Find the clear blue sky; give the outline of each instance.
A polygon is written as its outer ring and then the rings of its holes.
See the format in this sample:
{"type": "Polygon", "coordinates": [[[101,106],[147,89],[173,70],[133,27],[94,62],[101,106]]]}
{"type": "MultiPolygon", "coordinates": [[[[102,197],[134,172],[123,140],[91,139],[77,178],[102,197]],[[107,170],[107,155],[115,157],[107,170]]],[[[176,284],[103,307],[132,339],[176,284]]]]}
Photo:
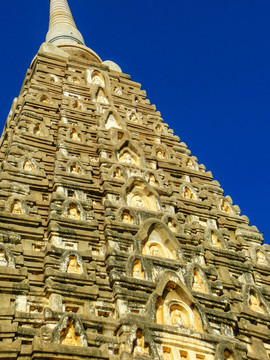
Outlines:
{"type": "MultiPolygon", "coordinates": [[[[269,162],[270,70],[270,50],[269,46],[270,32],[270,0],[139,0],[135,1],[127,0],[69,0],[75,20],[85,39],[86,44],[97,52],[103,60],[109,59],[118,63],[125,72],[130,74],[133,80],[142,83],[142,88],[146,90],[150,101],[156,104],[166,122],[207,168],[221,184],[224,190],[250,219],[252,225],[256,225],[260,231],[264,233],[266,242],[270,243],[269,214],[269,182],[270,175],[269,162]]],[[[47,33],[49,0],[21,0],[5,1],[1,0],[0,5],[1,46],[2,54],[0,60],[2,85],[0,89],[1,102],[0,115],[1,128],[5,122],[12,100],[19,92],[25,73],[47,33]]]]}

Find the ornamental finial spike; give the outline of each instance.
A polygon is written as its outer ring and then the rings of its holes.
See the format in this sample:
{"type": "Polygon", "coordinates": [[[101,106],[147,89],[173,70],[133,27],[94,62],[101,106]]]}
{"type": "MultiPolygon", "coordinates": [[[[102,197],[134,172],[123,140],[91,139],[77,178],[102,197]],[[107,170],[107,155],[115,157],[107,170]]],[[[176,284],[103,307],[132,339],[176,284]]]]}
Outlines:
{"type": "Polygon", "coordinates": [[[50,15],[49,30],[46,37],[46,41],[55,44],[80,44],[84,45],[84,40],[81,34],[78,30],[76,26],[69,6],[67,0],[50,0],[50,15]]]}

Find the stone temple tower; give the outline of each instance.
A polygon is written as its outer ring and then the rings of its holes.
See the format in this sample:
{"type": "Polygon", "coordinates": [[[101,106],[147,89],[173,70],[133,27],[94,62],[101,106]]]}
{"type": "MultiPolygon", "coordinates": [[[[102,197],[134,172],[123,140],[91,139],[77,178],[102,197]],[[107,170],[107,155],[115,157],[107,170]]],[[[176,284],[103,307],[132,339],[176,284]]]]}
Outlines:
{"type": "Polygon", "coordinates": [[[49,30],[46,38],[26,75],[20,94],[13,104],[0,141],[0,359],[39,360],[211,360],[270,359],[270,248],[263,244],[263,237],[254,226],[250,227],[248,217],[240,215],[240,210],[228,196],[224,197],[220,185],[180,140],[162,119],[160,114],[147,98],[145,92],[111,60],[103,62],[94,51],[85,46],[83,38],[77,29],[66,0],[51,0],[49,30]]]}

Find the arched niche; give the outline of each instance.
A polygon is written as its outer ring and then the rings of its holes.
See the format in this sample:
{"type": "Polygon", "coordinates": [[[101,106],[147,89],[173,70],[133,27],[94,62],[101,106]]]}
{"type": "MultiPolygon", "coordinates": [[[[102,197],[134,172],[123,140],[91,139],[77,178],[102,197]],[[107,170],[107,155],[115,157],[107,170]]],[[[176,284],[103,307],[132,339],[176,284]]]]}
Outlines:
{"type": "Polygon", "coordinates": [[[68,315],[63,315],[59,322],[57,326],[53,331],[52,338],[53,342],[59,344],[67,346],[74,346],[87,347],[87,339],[85,331],[82,322],[80,318],[74,314],[70,314],[68,315]]]}
{"type": "Polygon", "coordinates": [[[30,173],[34,171],[38,171],[39,169],[37,162],[30,156],[22,156],[18,161],[18,168],[30,173]]]}
{"type": "Polygon", "coordinates": [[[251,255],[253,260],[257,265],[262,266],[268,266],[270,265],[270,261],[268,253],[261,246],[257,246],[257,247],[251,249],[251,255]]]}
{"type": "Polygon", "coordinates": [[[47,94],[38,94],[38,101],[41,103],[46,104],[50,104],[51,100],[49,95],[47,94]]]}
{"type": "Polygon", "coordinates": [[[82,111],[85,109],[83,103],[78,100],[79,99],[75,99],[70,102],[70,106],[73,110],[82,111]]]}
{"type": "Polygon", "coordinates": [[[125,168],[126,167],[120,164],[117,164],[112,166],[108,173],[108,175],[110,179],[121,180],[123,181],[127,179],[127,173],[125,168]]]}
{"type": "Polygon", "coordinates": [[[141,125],[142,123],[142,114],[135,111],[128,111],[127,114],[127,118],[130,122],[134,124],[141,125]]]}
{"type": "Polygon", "coordinates": [[[131,185],[126,188],[126,202],[128,206],[139,209],[144,209],[152,211],[161,211],[161,206],[159,197],[156,191],[145,182],[146,181],[134,179],[136,180],[132,180],[131,185]]]}
{"type": "Polygon", "coordinates": [[[27,205],[26,201],[18,197],[11,196],[6,203],[6,209],[7,211],[12,213],[12,214],[21,216],[22,215],[28,215],[29,213],[29,209],[27,205]]]}
{"type": "Polygon", "coordinates": [[[211,286],[204,271],[202,267],[197,264],[194,264],[187,267],[187,271],[186,280],[187,285],[191,290],[202,293],[206,293],[211,294],[211,286]]]}
{"type": "Polygon", "coordinates": [[[77,160],[77,158],[73,158],[68,161],[66,167],[68,173],[75,175],[84,175],[85,173],[84,167],[83,166],[80,161],[77,160]]]}
{"type": "Polygon", "coordinates": [[[103,76],[100,72],[96,71],[93,71],[91,75],[91,81],[92,85],[95,85],[103,87],[105,86],[105,80],[103,76]]]}
{"type": "Polygon", "coordinates": [[[138,329],[136,332],[136,337],[133,342],[133,354],[135,357],[144,356],[149,356],[149,347],[145,340],[145,337],[142,329],[138,329]]]}
{"type": "Polygon", "coordinates": [[[199,304],[192,296],[190,292],[182,282],[177,274],[171,271],[166,271],[158,283],[156,290],[151,296],[146,307],[146,311],[156,324],[171,326],[180,330],[180,329],[186,331],[187,329],[199,332],[212,332],[211,328],[208,322],[207,318],[199,304]]]}
{"type": "Polygon", "coordinates": [[[145,165],[145,158],[144,153],[133,141],[126,139],[126,136],[118,142],[115,149],[115,157],[118,162],[125,164],[125,166],[129,165],[133,166],[144,167],[145,165]]]}
{"type": "Polygon", "coordinates": [[[15,259],[12,253],[9,248],[1,244],[0,245],[0,268],[2,267],[6,267],[15,268],[15,259]]]}
{"type": "Polygon", "coordinates": [[[243,359],[235,347],[235,345],[233,342],[232,344],[227,342],[221,342],[221,343],[217,345],[215,357],[215,359],[220,360],[241,360],[243,359]]]}
{"type": "Polygon", "coordinates": [[[85,221],[86,219],[86,213],[81,204],[78,200],[74,199],[69,199],[65,200],[62,206],[62,210],[61,212],[63,216],[71,220],[81,221],[85,221]]]}
{"type": "Polygon", "coordinates": [[[119,129],[124,129],[125,127],[125,125],[122,119],[114,108],[113,109],[107,110],[102,116],[100,122],[100,126],[103,127],[108,130],[112,128],[119,129]]]}
{"type": "Polygon", "coordinates": [[[139,225],[139,220],[136,211],[134,211],[134,209],[126,207],[122,207],[117,211],[116,215],[116,219],[118,222],[122,222],[123,224],[134,225],[139,225]]]}
{"type": "Polygon", "coordinates": [[[82,141],[82,136],[80,131],[74,127],[73,127],[68,131],[68,135],[67,133],[69,139],[73,141],[80,142],[82,141]]]}
{"type": "Polygon", "coordinates": [[[234,215],[234,211],[231,204],[229,202],[226,198],[221,198],[219,201],[219,208],[221,211],[230,215],[234,215]]]}
{"type": "Polygon", "coordinates": [[[132,268],[132,277],[136,279],[144,280],[145,278],[145,276],[141,260],[140,259],[136,259],[133,261],[132,268]]]}
{"type": "Polygon", "coordinates": [[[245,303],[245,305],[253,311],[260,314],[265,316],[265,315],[269,316],[270,312],[270,309],[268,303],[265,299],[261,291],[256,286],[252,285],[246,285],[243,291],[243,296],[245,303]]]}
{"type": "Polygon", "coordinates": [[[172,233],[168,228],[162,221],[154,219],[148,219],[142,226],[140,230],[135,237],[135,249],[144,255],[164,258],[167,259],[179,259],[179,255],[181,251],[180,246],[178,242],[172,233]]]}
{"type": "Polygon", "coordinates": [[[221,232],[217,229],[206,228],[205,231],[205,238],[207,243],[214,248],[227,248],[227,245],[221,232]]]}
{"type": "Polygon", "coordinates": [[[191,170],[199,171],[199,169],[198,162],[196,157],[183,157],[183,166],[191,170]]]}
{"type": "Polygon", "coordinates": [[[79,275],[83,273],[84,271],[84,266],[83,261],[81,256],[78,252],[70,250],[65,252],[60,259],[60,271],[65,273],[79,275]]]}
{"type": "Polygon", "coordinates": [[[195,189],[189,184],[185,184],[187,183],[180,185],[180,195],[187,199],[198,200],[198,195],[195,189]]]}
{"type": "Polygon", "coordinates": [[[104,104],[106,105],[109,104],[109,101],[103,89],[101,88],[97,91],[96,98],[97,103],[104,104]]]}

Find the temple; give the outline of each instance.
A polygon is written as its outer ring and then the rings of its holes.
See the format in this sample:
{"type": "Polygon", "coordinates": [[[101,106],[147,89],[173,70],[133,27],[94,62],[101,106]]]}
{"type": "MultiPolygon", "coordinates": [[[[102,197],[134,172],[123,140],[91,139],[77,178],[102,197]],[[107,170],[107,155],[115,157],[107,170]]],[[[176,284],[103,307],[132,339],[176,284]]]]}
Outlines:
{"type": "Polygon", "coordinates": [[[255,226],[249,226],[249,220],[223,191],[219,184],[166,123],[157,109],[147,98],[145,91],[112,61],[102,61],[94,51],[86,46],[82,35],[77,28],[66,0],[51,0],[49,29],[46,38],[28,70],[19,95],[13,102],[0,142],[0,359],[37,360],[239,360],[270,359],[270,247],[264,244],[262,235],[255,226]]]}

